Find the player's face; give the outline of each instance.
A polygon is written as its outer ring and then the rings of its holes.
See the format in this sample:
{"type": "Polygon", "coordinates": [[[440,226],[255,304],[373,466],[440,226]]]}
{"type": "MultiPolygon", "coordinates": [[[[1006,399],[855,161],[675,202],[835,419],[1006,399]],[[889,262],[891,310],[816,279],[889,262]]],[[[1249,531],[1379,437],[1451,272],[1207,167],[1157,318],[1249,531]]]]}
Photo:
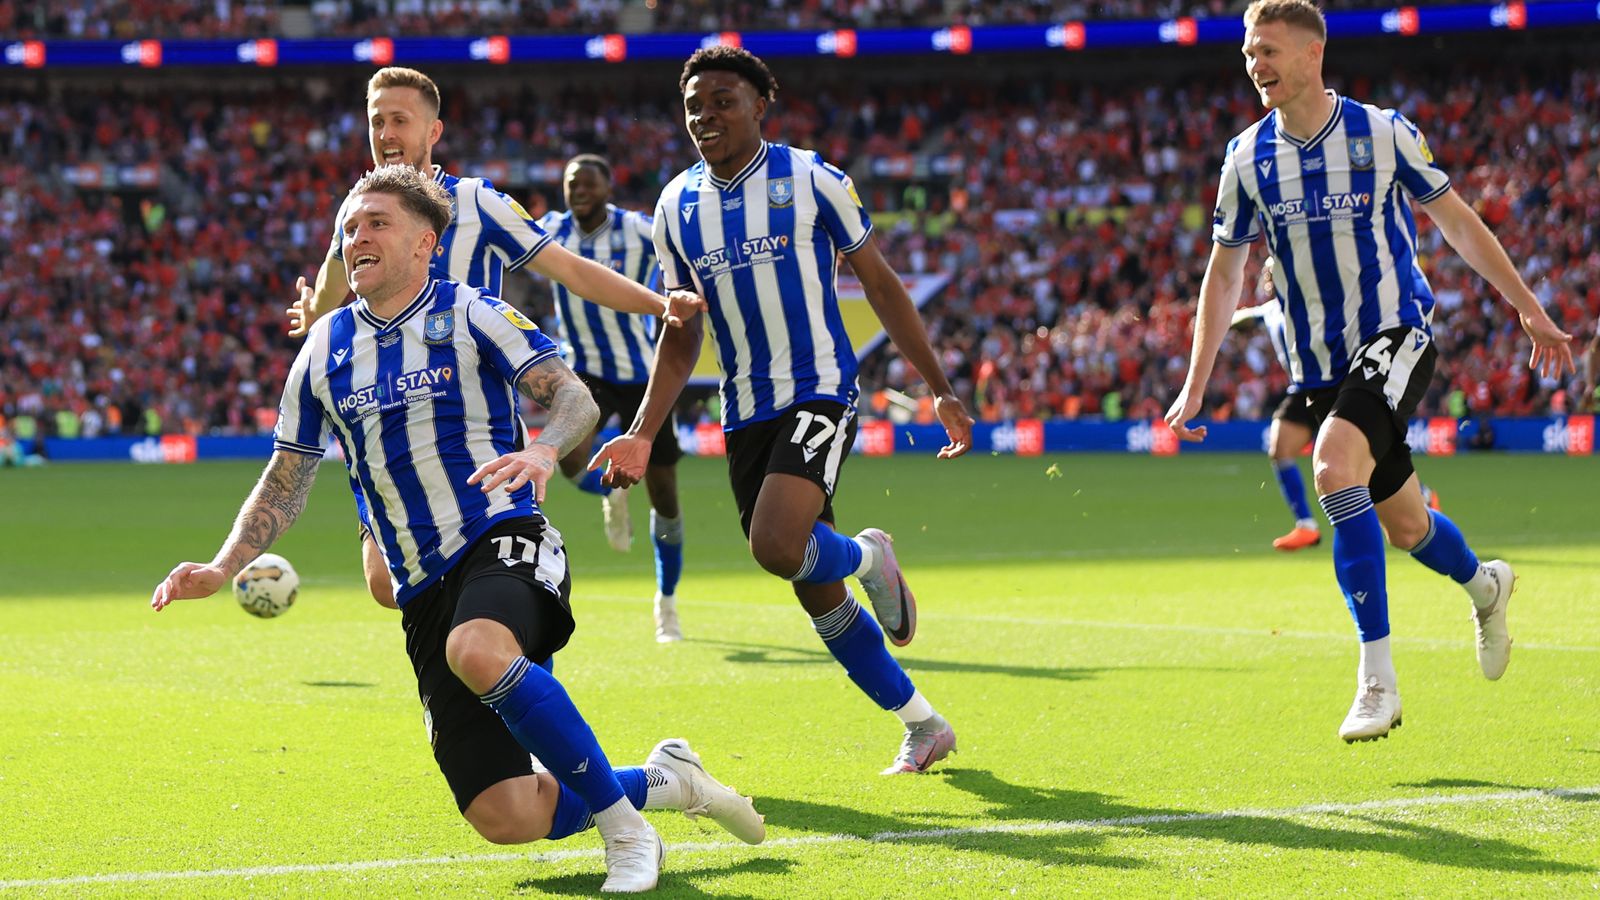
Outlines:
{"type": "Polygon", "coordinates": [[[367,109],[371,150],[375,165],[405,164],[420,168],[431,164],[431,149],[442,133],[442,124],[430,109],[421,92],[411,87],[385,87],[372,94],[367,109]]]}
{"type": "Polygon", "coordinates": [[[750,83],[735,73],[724,71],[705,71],[691,78],[685,86],[684,103],[687,129],[704,160],[711,166],[740,160],[754,153],[761,140],[760,125],[766,109],[766,100],[758,96],[750,83]]]}
{"type": "Polygon", "coordinates": [[[602,208],[610,200],[611,184],[603,173],[594,165],[577,165],[568,167],[565,174],[564,189],[567,207],[577,219],[586,219],[602,208]]]}
{"type": "Polygon", "coordinates": [[[368,192],[359,196],[345,223],[342,238],[342,250],[352,290],[364,297],[386,298],[416,278],[419,271],[426,273],[436,236],[421,218],[406,211],[398,197],[388,193],[368,192]]]}
{"type": "Polygon", "coordinates": [[[1247,71],[1265,107],[1269,109],[1279,108],[1303,95],[1315,82],[1320,69],[1322,44],[1308,31],[1281,22],[1255,23],[1247,29],[1242,50],[1245,57],[1247,71]]]}

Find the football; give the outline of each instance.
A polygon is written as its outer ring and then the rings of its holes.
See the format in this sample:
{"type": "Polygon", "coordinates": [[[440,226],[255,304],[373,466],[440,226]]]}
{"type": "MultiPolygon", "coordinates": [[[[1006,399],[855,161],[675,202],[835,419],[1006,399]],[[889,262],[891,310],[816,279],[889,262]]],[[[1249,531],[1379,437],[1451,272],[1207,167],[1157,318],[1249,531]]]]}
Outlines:
{"type": "Polygon", "coordinates": [[[269,553],[260,556],[240,571],[233,581],[233,594],[238,603],[246,612],[261,618],[273,618],[281,615],[289,609],[296,599],[299,583],[298,574],[289,562],[281,556],[269,553]]]}

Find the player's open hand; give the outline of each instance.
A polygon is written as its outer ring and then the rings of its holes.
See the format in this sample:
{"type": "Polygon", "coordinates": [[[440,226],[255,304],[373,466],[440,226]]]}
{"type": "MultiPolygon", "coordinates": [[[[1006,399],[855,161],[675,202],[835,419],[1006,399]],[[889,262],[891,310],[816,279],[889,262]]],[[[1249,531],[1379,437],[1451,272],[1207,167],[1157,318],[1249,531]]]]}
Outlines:
{"type": "Polygon", "coordinates": [[[666,295],[667,309],[663,317],[666,324],[673,327],[681,327],[696,315],[706,310],[706,301],[699,294],[684,290],[673,290],[666,295]]]}
{"type": "Polygon", "coordinates": [[[1564,371],[1577,372],[1571,348],[1572,336],[1561,330],[1543,310],[1537,310],[1531,315],[1525,314],[1520,316],[1522,327],[1534,344],[1528,366],[1546,378],[1559,378],[1564,371]]]}
{"type": "Polygon", "coordinates": [[[481,485],[482,492],[486,494],[502,486],[507,493],[513,492],[531,483],[534,487],[535,501],[543,504],[547,484],[555,469],[558,448],[535,441],[524,450],[506,454],[479,467],[467,480],[468,485],[481,485]]]}
{"type": "Polygon", "coordinates": [[[937,457],[941,459],[957,458],[971,450],[974,421],[959,398],[952,394],[942,394],[935,397],[934,404],[935,412],[946,432],[950,442],[938,452],[937,457]]]}
{"type": "Polygon", "coordinates": [[[173,569],[166,578],[157,586],[152,595],[151,606],[153,610],[160,611],[175,600],[207,597],[217,592],[227,580],[226,573],[217,566],[184,561],[173,569]]]}
{"type": "Polygon", "coordinates": [[[305,276],[300,276],[296,283],[296,289],[299,295],[292,305],[285,310],[289,318],[290,328],[288,334],[292,337],[299,337],[306,334],[312,322],[312,317],[310,312],[314,291],[307,283],[305,276]]]}
{"type": "Polygon", "coordinates": [[[1192,429],[1186,425],[1198,415],[1201,407],[1200,391],[1192,393],[1187,383],[1166,414],[1165,421],[1182,441],[1197,442],[1203,441],[1207,433],[1207,426],[1199,426],[1192,429]]]}
{"type": "Polygon", "coordinates": [[[605,486],[625,489],[637,483],[645,476],[653,441],[638,435],[624,434],[609,441],[593,456],[588,465],[590,471],[606,469],[602,481],[605,486]]]}

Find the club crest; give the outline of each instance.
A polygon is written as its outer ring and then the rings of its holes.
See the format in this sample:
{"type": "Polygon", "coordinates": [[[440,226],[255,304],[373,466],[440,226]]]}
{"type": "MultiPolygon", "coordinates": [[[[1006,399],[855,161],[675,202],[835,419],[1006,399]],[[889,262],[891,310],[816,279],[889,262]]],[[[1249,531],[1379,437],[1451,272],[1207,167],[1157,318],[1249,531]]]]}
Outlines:
{"type": "Polygon", "coordinates": [[[1371,169],[1374,163],[1373,144],[1371,137],[1348,138],[1348,153],[1351,166],[1355,169],[1371,169]]]}
{"type": "Polygon", "coordinates": [[[454,321],[453,309],[430,315],[425,319],[424,335],[425,341],[430,344],[440,344],[449,343],[453,337],[454,321]]]}
{"type": "Polygon", "coordinates": [[[770,206],[776,208],[790,207],[794,201],[792,177],[784,177],[768,181],[767,189],[770,206]]]}

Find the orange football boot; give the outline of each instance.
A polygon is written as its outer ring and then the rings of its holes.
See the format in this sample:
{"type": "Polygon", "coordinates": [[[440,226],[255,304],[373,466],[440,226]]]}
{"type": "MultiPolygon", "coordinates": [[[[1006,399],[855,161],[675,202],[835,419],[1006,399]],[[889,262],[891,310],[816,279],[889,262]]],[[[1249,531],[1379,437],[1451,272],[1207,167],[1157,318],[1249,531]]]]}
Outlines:
{"type": "Polygon", "coordinates": [[[1289,533],[1273,541],[1273,547],[1278,550],[1288,552],[1295,551],[1320,544],[1321,538],[1320,531],[1315,528],[1308,528],[1296,527],[1289,533]]]}

